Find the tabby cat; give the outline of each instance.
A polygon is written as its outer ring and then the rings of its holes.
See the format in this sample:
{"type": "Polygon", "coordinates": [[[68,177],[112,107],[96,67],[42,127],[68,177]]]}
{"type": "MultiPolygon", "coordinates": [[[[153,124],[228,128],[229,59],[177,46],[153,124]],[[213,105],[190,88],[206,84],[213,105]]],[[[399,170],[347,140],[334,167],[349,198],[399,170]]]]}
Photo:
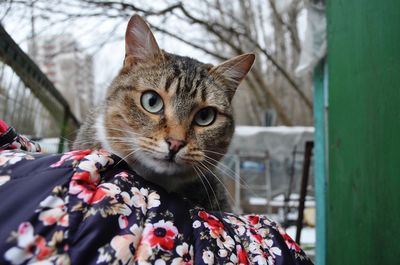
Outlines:
{"type": "Polygon", "coordinates": [[[255,59],[254,54],[244,54],[233,58],[217,66],[202,63],[192,58],[175,55],[161,50],[146,22],[139,16],[135,15],[130,20],[127,27],[125,38],[126,53],[122,69],[109,88],[105,102],[94,110],[80,130],[73,146],[74,149],[101,148],[111,151],[122,158],[140,175],[146,179],[163,187],[169,191],[177,192],[207,209],[218,210],[226,210],[228,206],[226,196],[214,172],[215,166],[225,153],[234,132],[234,121],[232,115],[231,101],[236,89],[251,67],[255,59]]]}

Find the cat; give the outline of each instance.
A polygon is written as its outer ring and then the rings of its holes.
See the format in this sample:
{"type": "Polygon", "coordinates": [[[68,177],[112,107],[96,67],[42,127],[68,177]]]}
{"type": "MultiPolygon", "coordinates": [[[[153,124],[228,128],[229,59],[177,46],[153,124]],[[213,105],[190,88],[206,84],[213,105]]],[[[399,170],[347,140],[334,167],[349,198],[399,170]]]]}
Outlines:
{"type": "Polygon", "coordinates": [[[119,156],[129,164],[133,170],[146,179],[163,187],[168,191],[178,193],[204,208],[212,210],[226,210],[230,207],[226,195],[214,172],[215,166],[226,152],[234,131],[234,122],[231,101],[238,86],[250,69],[255,59],[255,55],[251,53],[241,55],[226,61],[219,65],[204,64],[194,59],[169,53],[160,49],[148,25],[140,16],[134,14],[129,21],[125,36],[125,57],[122,68],[109,87],[104,103],[96,108],[82,126],[73,145],[73,149],[105,149],[119,156]]]}

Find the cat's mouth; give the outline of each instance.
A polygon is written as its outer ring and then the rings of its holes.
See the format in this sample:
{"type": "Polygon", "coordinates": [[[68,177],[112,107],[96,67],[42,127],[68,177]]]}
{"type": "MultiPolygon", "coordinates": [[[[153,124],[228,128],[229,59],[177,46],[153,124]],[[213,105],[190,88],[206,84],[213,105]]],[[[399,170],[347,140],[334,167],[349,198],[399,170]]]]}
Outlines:
{"type": "Polygon", "coordinates": [[[159,158],[160,157],[154,157],[155,159],[168,164],[174,164],[178,165],[179,163],[178,159],[177,159],[176,155],[170,154],[168,154],[163,157],[159,158]]]}
{"type": "Polygon", "coordinates": [[[152,159],[161,163],[164,163],[170,166],[173,165],[180,165],[187,164],[182,159],[180,155],[180,152],[174,152],[168,151],[170,152],[148,153],[146,152],[144,155],[151,158],[152,159]]]}
{"type": "Polygon", "coordinates": [[[176,154],[169,152],[168,155],[165,156],[165,160],[171,163],[176,163],[176,154]]]}

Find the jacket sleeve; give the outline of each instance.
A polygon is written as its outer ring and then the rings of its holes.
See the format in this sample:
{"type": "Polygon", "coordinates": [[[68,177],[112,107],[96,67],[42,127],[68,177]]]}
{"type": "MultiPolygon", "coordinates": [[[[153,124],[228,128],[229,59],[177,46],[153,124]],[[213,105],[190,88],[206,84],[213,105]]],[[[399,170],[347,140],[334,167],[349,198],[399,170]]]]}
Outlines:
{"type": "Polygon", "coordinates": [[[13,127],[11,127],[6,123],[2,120],[0,118],[0,150],[4,150],[17,149],[32,152],[40,152],[41,150],[40,146],[36,143],[25,136],[18,134],[13,127]]]}

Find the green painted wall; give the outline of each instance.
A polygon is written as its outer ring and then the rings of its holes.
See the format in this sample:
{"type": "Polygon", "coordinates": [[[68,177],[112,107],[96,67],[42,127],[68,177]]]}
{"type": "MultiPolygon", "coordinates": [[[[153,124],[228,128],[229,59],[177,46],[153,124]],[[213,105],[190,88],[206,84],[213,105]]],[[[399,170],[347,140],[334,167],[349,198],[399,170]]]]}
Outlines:
{"type": "Polygon", "coordinates": [[[328,26],[329,116],[329,171],[327,211],[327,265],[346,264],[378,265],[383,264],[400,264],[400,189],[400,0],[330,0],[327,4],[328,26]]]}

